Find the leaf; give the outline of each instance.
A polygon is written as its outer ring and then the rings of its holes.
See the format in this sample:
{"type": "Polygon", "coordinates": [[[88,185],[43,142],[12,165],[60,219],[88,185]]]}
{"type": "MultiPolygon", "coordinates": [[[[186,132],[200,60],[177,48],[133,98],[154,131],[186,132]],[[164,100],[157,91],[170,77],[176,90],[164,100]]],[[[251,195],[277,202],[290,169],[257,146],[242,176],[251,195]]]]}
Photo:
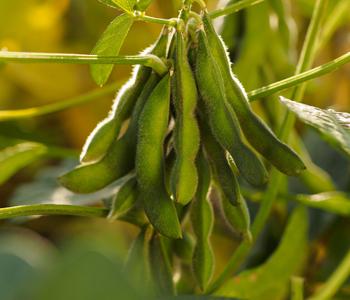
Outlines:
{"type": "Polygon", "coordinates": [[[290,277],[296,273],[300,268],[306,255],[308,226],[308,219],[305,207],[299,207],[296,208],[291,216],[281,241],[277,249],[267,261],[259,267],[249,270],[244,271],[223,285],[215,294],[219,296],[234,297],[252,300],[268,300],[281,299],[285,294],[289,285],[290,277]]]}
{"type": "Polygon", "coordinates": [[[337,148],[341,150],[348,156],[350,156],[350,113],[339,112],[329,109],[324,110],[319,108],[289,100],[285,98],[280,97],[281,102],[286,105],[288,109],[295,113],[300,120],[304,123],[312,127],[318,131],[324,139],[337,148]]]}
{"type": "Polygon", "coordinates": [[[19,170],[25,167],[35,161],[42,156],[47,153],[47,149],[44,145],[36,143],[29,142],[25,142],[9,147],[5,148],[0,151],[0,184],[2,184],[6,181],[19,170]]]}
{"type": "MultiPolygon", "coordinates": [[[[102,35],[101,37],[92,51],[92,54],[102,56],[117,56],[130,29],[133,23],[133,18],[126,14],[122,14],[113,20],[102,35]]],[[[105,84],[109,77],[113,69],[114,65],[105,64],[101,65],[91,65],[91,74],[96,83],[101,86],[105,84]]]]}
{"type": "Polygon", "coordinates": [[[320,209],[334,213],[345,216],[350,216],[350,198],[344,193],[334,191],[336,192],[326,192],[317,194],[309,195],[296,195],[295,200],[307,206],[320,209]]]}
{"type": "Polygon", "coordinates": [[[135,0],[97,0],[100,2],[108,6],[118,9],[120,9],[126,12],[133,12],[134,8],[135,5],[137,1],[135,0]]]}

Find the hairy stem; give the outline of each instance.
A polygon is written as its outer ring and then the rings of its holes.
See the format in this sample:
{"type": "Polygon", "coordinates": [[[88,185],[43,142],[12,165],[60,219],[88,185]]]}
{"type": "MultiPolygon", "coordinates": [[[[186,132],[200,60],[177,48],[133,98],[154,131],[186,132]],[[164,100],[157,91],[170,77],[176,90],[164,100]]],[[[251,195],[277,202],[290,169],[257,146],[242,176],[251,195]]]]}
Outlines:
{"type": "Polygon", "coordinates": [[[241,10],[252,6],[263,2],[265,0],[242,0],[240,1],[235,3],[227,6],[226,7],[215,10],[210,13],[211,18],[213,18],[213,19],[218,17],[227,15],[235,13],[241,10]]]}
{"type": "Polygon", "coordinates": [[[49,63],[72,64],[115,64],[138,65],[144,65],[152,68],[156,72],[161,75],[165,74],[168,70],[168,68],[164,62],[158,57],[153,55],[121,56],[104,56],[81,54],[72,54],[50,53],[41,53],[19,52],[14,52],[0,51],[0,61],[5,63],[9,62],[24,63],[49,63]]]}
{"type": "Polygon", "coordinates": [[[165,25],[172,27],[176,27],[177,23],[178,22],[176,18],[166,19],[153,17],[142,14],[144,13],[135,12],[133,16],[137,21],[141,21],[145,22],[158,24],[165,25]]]}
{"type": "Polygon", "coordinates": [[[329,62],[322,65],[301,73],[271,84],[254,90],[249,92],[248,91],[249,100],[252,101],[269,96],[278,92],[295,86],[306,81],[316,78],[329,73],[335,71],[345,64],[350,63],[350,52],[349,52],[329,62]]]}
{"type": "Polygon", "coordinates": [[[44,204],[39,204],[37,205],[31,205],[8,207],[4,208],[0,208],[0,219],[7,219],[17,217],[29,216],[56,215],[68,215],[72,216],[93,217],[104,217],[108,214],[108,210],[104,208],[92,207],[82,206],[66,205],[44,204]]]}
{"type": "MultiPolygon", "coordinates": [[[[0,110],[0,121],[6,121],[13,120],[36,117],[57,112],[83,104],[113,93],[119,88],[120,84],[118,83],[113,83],[79,96],[64,100],[56,103],[52,103],[42,106],[16,110],[0,110]]],[[[304,82],[321,76],[337,70],[342,66],[350,62],[350,52],[349,52],[327,63],[302,73],[287,78],[263,87],[248,92],[249,100],[254,101],[266,97],[304,82]]]]}
{"type": "MultiPolygon", "coordinates": [[[[312,18],[303,46],[298,65],[296,69],[296,75],[306,70],[313,63],[322,21],[324,16],[325,9],[328,3],[328,0],[317,0],[312,18]]],[[[273,204],[276,197],[284,175],[273,168],[271,172],[269,183],[262,199],[261,205],[252,225],[252,230],[253,240],[256,241],[268,219],[273,204]]],[[[230,276],[234,273],[249,253],[251,246],[247,241],[244,240],[232,256],[223,271],[208,289],[211,293],[221,286],[227,279],[230,276]]],[[[280,132],[280,138],[286,140],[288,137],[294,125],[294,119],[292,114],[287,113],[285,121],[282,125],[280,132]]],[[[294,89],[293,94],[294,95],[302,98],[306,86],[300,85],[294,89]]]]}

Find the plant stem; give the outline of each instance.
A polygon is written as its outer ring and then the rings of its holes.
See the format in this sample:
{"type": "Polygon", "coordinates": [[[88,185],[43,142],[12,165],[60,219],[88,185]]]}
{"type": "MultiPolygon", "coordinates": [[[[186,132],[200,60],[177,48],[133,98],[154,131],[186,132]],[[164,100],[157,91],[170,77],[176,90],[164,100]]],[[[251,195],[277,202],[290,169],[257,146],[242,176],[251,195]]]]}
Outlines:
{"type": "Polygon", "coordinates": [[[213,19],[218,17],[235,13],[241,10],[252,6],[263,2],[265,0],[241,0],[241,1],[213,11],[209,14],[212,19],[213,17],[213,19]]]}
{"type": "MultiPolygon", "coordinates": [[[[36,117],[57,112],[86,103],[115,92],[121,84],[118,83],[113,83],[79,96],[64,100],[56,103],[52,103],[42,106],[16,110],[0,110],[0,122],[5,121],[22,119],[36,117]]],[[[294,86],[301,83],[321,76],[337,70],[342,66],[350,62],[350,52],[349,52],[327,63],[302,73],[290,77],[263,87],[248,92],[249,100],[254,101],[263,98],[294,86]]]]}
{"type": "Polygon", "coordinates": [[[61,111],[65,109],[85,103],[115,92],[120,85],[119,83],[114,83],[104,87],[96,89],[85,94],[62,101],[55,103],[51,103],[46,105],[24,109],[14,110],[0,110],[0,122],[5,121],[36,117],[52,113],[61,111]]]}
{"type": "Polygon", "coordinates": [[[335,71],[345,64],[350,63],[350,52],[349,52],[329,62],[322,65],[301,73],[271,84],[254,90],[249,92],[248,91],[249,100],[252,101],[269,96],[278,92],[295,86],[306,81],[316,78],[329,73],[335,71]]]}
{"type": "Polygon", "coordinates": [[[14,52],[0,51],[0,62],[33,63],[50,63],[73,64],[121,64],[138,65],[136,64],[144,65],[150,67],[155,70],[158,74],[162,75],[168,71],[168,67],[166,65],[161,59],[156,56],[152,55],[120,56],[104,56],[81,54],[72,54],[50,53],[41,53],[19,52],[14,52]]]}
{"type": "Polygon", "coordinates": [[[166,19],[153,17],[145,15],[141,13],[139,14],[135,14],[133,15],[136,20],[138,21],[142,21],[150,23],[160,24],[165,25],[172,27],[176,27],[177,23],[177,19],[176,18],[166,19]]]}
{"type": "Polygon", "coordinates": [[[350,250],[349,250],[344,258],[337,268],[331,276],[326,282],[320,290],[313,296],[308,299],[310,300],[323,300],[332,299],[335,294],[345,281],[349,278],[350,274],[350,250]]]}
{"type": "Polygon", "coordinates": [[[291,282],[291,300],[303,300],[304,298],[304,279],[300,277],[292,277],[291,282]]]}
{"type": "Polygon", "coordinates": [[[50,215],[68,215],[72,216],[93,217],[104,217],[108,214],[108,210],[104,208],[92,207],[82,206],[66,205],[44,204],[39,204],[37,205],[29,205],[0,208],[0,219],[7,219],[17,217],[29,216],[50,215]]]}
{"type": "MultiPolygon", "coordinates": [[[[296,72],[298,74],[304,71],[311,65],[313,61],[319,33],[325,10],[328,0],[317,0],[311,22],[306,36],[296,72]]],[[[269,183],[262,199],[261,205],[252,225],[252,230],[253,240],[256,241],[266,222],[270,213],[273,204],[276,197],[283,178],[283,174],[278,172],[274,167],[271,172],[269,183]]],[[[237,270],[242,261],[247,257],[252,246],[245,241],[240,244],[240,245],[236,251],[232,256],[223,271],[218,277],[210,286],[208,290],[210,292],[215,291],[221,284],[225,282],[228,277],[237,270]]],[[[287,112],[285,120],[281,127],[280,138],[286,140],[290,133],[294,125],[294,120],[293,115],[287,112]]],[[[294,89],[293,94],[299,97],[302,97],[305,90],[305,86],[299,85],[294,89]]]]}

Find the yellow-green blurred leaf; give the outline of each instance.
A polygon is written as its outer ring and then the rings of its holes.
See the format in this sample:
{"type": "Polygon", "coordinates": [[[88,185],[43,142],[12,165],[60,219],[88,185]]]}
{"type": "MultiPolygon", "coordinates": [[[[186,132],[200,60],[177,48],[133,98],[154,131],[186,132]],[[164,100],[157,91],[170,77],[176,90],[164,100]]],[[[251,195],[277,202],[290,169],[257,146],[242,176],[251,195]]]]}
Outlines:
{"type": "Polygon", "coordinates": [[[296,273],[301,266],[306,255],[308,224],[308,217],[305,207],[297,207],[291,216],[288,224],[281,241],[277,249],[269,259],[262,265],[256,268],[244,271],[234,278],[229,281],[220,288],[215,294],[221,296],[235,297],[244,299],[257,300],[274,300],[281,299],[285,293],[289,285],[290,277],[296,273]]]}
{"type": "Polygon", "coordinates": [[[47,152],[47,148],[40,144],[28,142],[25,142],[12,147],[8,147],[0,151],[0,184],[2,184],[6,181],[19,170],[30,164],[35,161],[47,152]]]}

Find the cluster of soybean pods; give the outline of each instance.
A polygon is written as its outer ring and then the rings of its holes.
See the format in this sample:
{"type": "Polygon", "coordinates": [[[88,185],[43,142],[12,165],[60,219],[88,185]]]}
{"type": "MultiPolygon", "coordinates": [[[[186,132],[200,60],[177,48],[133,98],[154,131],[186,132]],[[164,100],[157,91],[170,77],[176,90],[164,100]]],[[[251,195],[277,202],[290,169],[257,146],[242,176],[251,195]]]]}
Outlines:
{"type": "MultiPolygon", "coordinates": [[[[164,27],[157,41],[142,53],[155,55],[167,62],[170,71],[161,76],[145,66],[135,68],[132,77],[119,92],[109,116],[98,125],[89,137],[81,155],[81,165],[60,178],[60,182],[71,191],[78,193],[91,193],[102,189],[113,182],[125,178],[113,201],[111,215],[152,229],[149,239],[164,236],[171,239],[179,239],[188,234],[185,229],[190,222],[195,239],[192,255],[193,270],[200,287],[204,288],[212,275],[214,260],[209,240],[214,220],[212,204],[209,198],[211,189],[215,189],[219,196],[223,213],[228,223],[245,239],[251,239],[249,210],[241,193],[237,177],[241,177],[253,186],[263,186],[268,178],[266,169],[257,152],[279,170],[288,175],[297,175],[306,167],[294,151],[278,139],[275,135],[251,109],[246,92],[233,73],[225,45],[216,32],[206,8],[199,15],[191,11],[191,7],[185,6],[181,9],[176,28],[164,27]]],[[[144,241],[147,230],[142,230],[144,241]]]]}

